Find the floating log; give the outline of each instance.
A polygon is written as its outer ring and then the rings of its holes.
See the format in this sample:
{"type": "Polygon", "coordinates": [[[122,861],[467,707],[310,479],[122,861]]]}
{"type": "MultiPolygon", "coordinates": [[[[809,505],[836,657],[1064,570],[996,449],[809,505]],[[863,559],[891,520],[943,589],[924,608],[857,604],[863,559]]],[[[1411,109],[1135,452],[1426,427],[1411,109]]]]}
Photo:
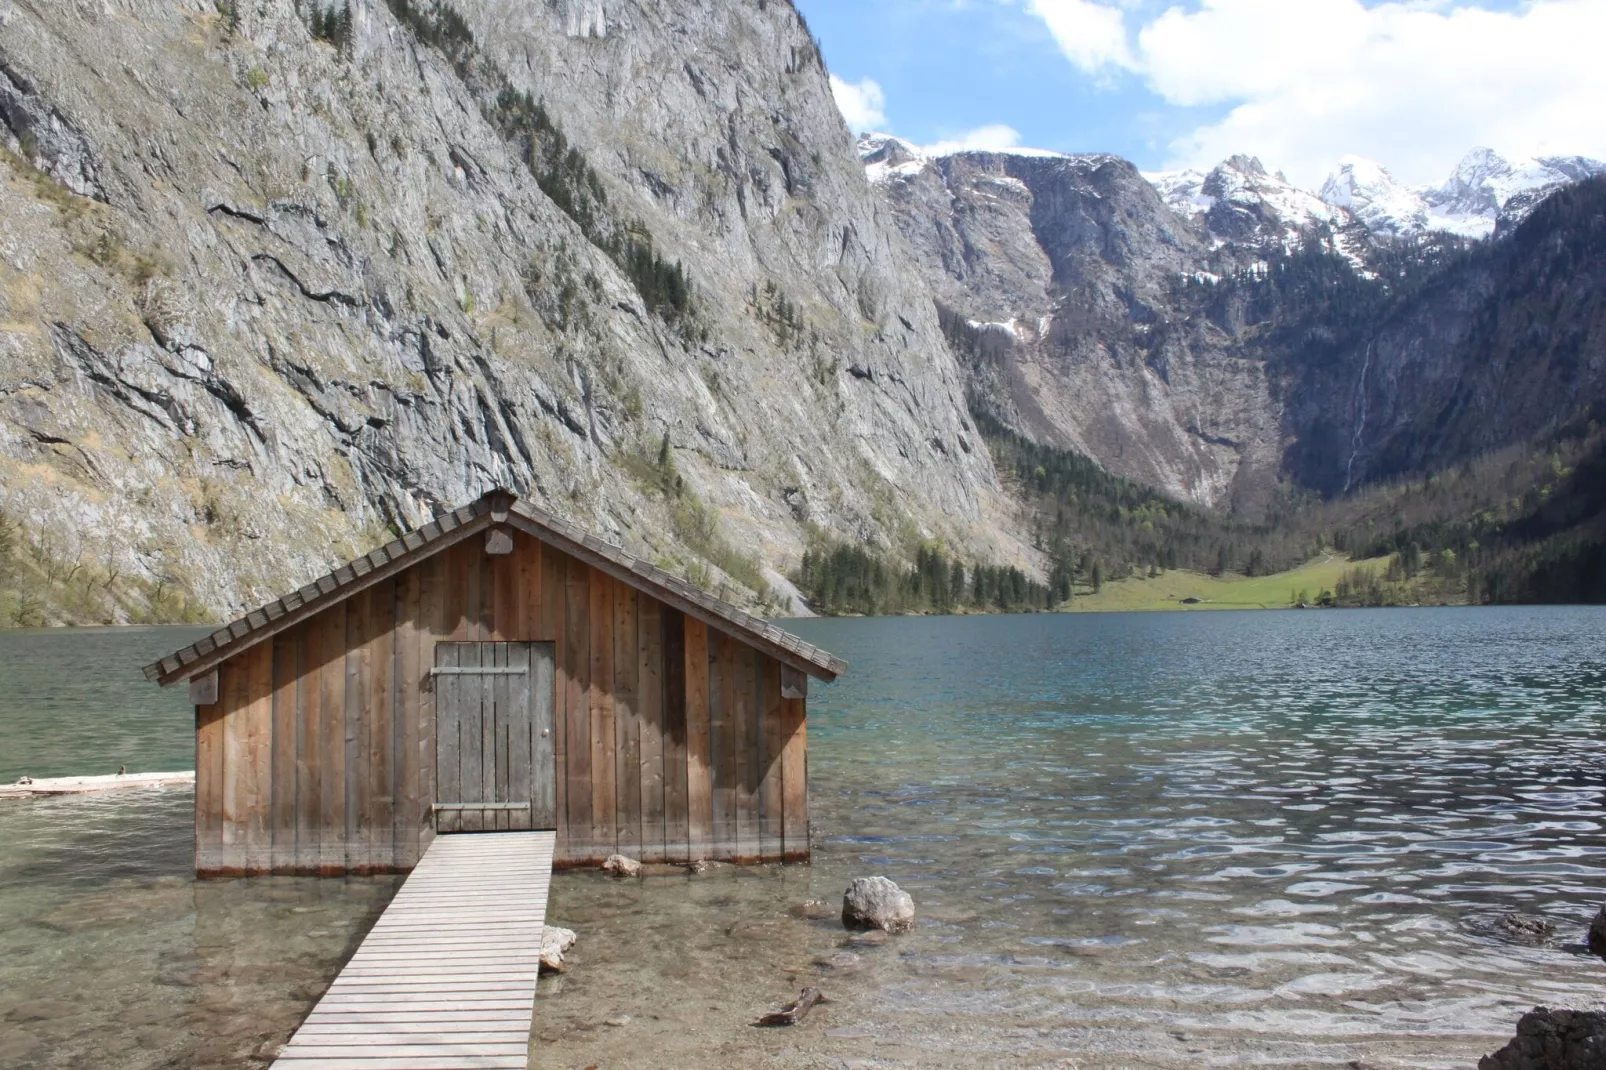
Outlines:
{"type": "Polygon", "coordinates": [[[44,796],[87,794],[129,788],[159,788],[193,785],[196,773],[187,771],[48,778],[22,777],[17,783],[0,785],[0,799],[8,799],[44,796]]]}
{"type": "Polygon", "coordinates": [[[763,1017],[756,1022],[755,1026],[768,1027],[790,1026],[801,1022],[816,1004],[827,1001],[818,988],[809,987],[802,990],[799,999],[763,1017]]]}

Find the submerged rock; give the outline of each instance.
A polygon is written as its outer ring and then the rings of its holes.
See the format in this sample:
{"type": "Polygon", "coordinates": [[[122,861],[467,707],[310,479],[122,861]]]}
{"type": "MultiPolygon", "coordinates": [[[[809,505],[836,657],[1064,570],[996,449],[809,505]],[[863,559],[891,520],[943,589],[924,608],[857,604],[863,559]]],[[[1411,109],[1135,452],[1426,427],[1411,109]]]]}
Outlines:
{"type": "Polygon", "coordinates": [[[548,924],[544,926],[540,951],[540,973],[562,973],[567,971],[563,963],[563,955],[577,940],[577,934],[569,929],[548,924]]]}
{"type": "Polygon", "coordinates": [[[902,933],[912,929],[915,917],[914,905],[911,897],[894,882],[883,876],[853,879],[843,898],[842,923],[848,929],[878,929],[891,933],[902,933]]]}
{"type": "Polygon", "coordinates": [[[1535,916],[1516,913],[1506,913],[1496,920],[1495,927],[1505,935],[1530,943],[1542,943],[1555,935],[1556,925],[1547,919],[1535,916]]]}
{"type": "Polygon", "coordinates": [[[618,854],[612,854],[604,861],[602,869],[616,877],[624,878],[641,876],[642,871],[642,864],[637,860],[618,854]]]}
{"type": "Polygon", "coordinates": [[[810,920],[821,920],[831,917],[835,912],[825,900],[812,899],[790,907],[789,912],[793,917],[810,920]]]}
{"type": "Polygon", "coordinates": [[[1592,921],[1587,934],[1587,941],[1590,951],[1600,957],[1606,960],[1606,906],[1603,906],[1592,921]]]}
{"type": "Polygon", "coordinates": [[[1479,1061],[1479,1070],[1606,1070],[1606,1012],[1557,1009],[1538,1007],[1524,1015],[1518,1022],[1515,1038],[1503,1048],[1479,1061]]]}

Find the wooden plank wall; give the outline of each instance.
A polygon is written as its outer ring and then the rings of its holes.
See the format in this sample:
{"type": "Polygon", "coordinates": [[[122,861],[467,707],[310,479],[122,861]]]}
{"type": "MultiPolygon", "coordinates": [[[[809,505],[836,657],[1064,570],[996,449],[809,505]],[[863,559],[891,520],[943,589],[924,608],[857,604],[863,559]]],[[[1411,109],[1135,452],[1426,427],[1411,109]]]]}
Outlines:
{"type": "Polygon", "coordinates": [[[205,874],[382,872],[409,869],[433,836],[435,722],[430,674],[436,641],[552,641],[556,653],[554,751],[558,866],[594,865],[616,850],[650,862],[718,858],[741,862],[807,859],[806,703],[782,697],[780,664],[755,649],[521,533],[512,554],[488,557],[478,536],[458,544],[223,663],[217,705],[197,708],[197,870],[205,874]]]}

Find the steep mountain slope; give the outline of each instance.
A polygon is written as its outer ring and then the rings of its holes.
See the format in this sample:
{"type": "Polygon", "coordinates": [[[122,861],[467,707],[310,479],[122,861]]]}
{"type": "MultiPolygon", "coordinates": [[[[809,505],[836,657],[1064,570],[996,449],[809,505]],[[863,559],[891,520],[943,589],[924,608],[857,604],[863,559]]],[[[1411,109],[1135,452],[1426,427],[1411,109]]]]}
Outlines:
{"type": "MultiPolygon", "coordinates": [[[[1190,501],[1258,518],[1283,494],[1282,482],[1335,495],[1380,480],[1426,474],[1538,434],[1606,391],[1594,367],[1602,350],[1594,328],[1606,283],[1589,259],[1606,247],[1589,208],[1599,180],[1562,187],[1505,237],[1483,242],[1370,226],[1417,195],[1355,164],[1343,173],[1365,196],[1321,219],[1322,205],[1251,159],[1236,157],[1204,176],[1150,176],[1157,188],[1116,157],[968,152],[932,157],[896,139],[872,137],[859,142],[869,177],[887,201],[947,314],[950,335],[971,366],[974,402],[1037,442],[1077,449],[1113,472],[1190,501]]],[[[1487,157],[1482,168],[1460,170],[1464,209],[1507,211],[1526,179],[1508,177],[1505,200],[1472,201],[1499,178],[1487,157]]]]}
{"type": "Polygon", "coordinates": [[[1286,390],[1285,424],[1301,437],[1289,452],[1290,471],[1305,485],[1332,491],[1401,476],[1426,474],[1456,465],[1468,458],[1531,438],[1606,397],[1606,180],[1598,177],[1554,192],[1504,239],[1474,245],[1448,256],[1405,295],[1373,287],[1372,307],[1362,316],[1339,316],[1331,304],[1287,316],[1260,341],[1268,353],[1278,353],[1286,390]]]}
{"type": "Polygon", "coordinates": [[[20,527],[21,559],[75,594],[78,618],[228,612],[309,576],[360,545],[495,483],[512,484],[636,549],[749,598],[800,557],[807,524],[887,546],[939,535],[976,558],[1021,557],[1000,525],[995,473],[966,418],[963,373],[943,341],[929,288],[907,269],[902,240],[862,178],[813,42],[789,3],[718,3],[680,11],[642,2],[353,0],[349,30],[319,41],[293,0],[133,0],[120,6],[8,0],[0,11],[0,113],[9,150],[0,173],[0,506],[20,527]]]}
{"type": "Polygon", "coordinates": [[[953,312],[951,334],[971,365],[976,402],[1036,440],[1082,451],[1113,472],[1197,504],[1258,510],[1274,488],[1280,459],[1280,432],[1260,361],[1233,353],[1231,332],[1201,317],[1190,323],[1174,315],[1176,289],[1192,274],[1232,270],[1254,259],[1253,250],[1215,243],[1200,222],[1181,219],[1129,162],[1107,155],[1073,157],[969,152],[928,158],[896,139],[868,138],[859,143],[875,185],[890,205],[939,301],[953,312]]]}

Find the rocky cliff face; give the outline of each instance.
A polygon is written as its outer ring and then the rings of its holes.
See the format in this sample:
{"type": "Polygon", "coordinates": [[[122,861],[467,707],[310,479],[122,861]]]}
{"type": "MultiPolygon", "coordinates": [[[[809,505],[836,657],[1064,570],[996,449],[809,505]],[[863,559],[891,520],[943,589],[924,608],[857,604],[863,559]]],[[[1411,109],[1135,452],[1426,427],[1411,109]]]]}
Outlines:
{"type": "Polygon", "coordinates": [[[497,483],[513,485],[632,548],[742,593],[763,581],[783,591],[809,525],[887,546],[934,535],[977,557],[1021,557],[1003,529],[992,462],[966,420],[963,371],[944,342],[928,284],[907,270],[903,240],[864,180],[811,38],[787,2],[680,7],[622,0],[351,1],[349,27],[330,41],[311,37],[312,4],[280,0],[0,0],[0,116],[8,149],[0,177],[0,496],[39,567],[101,586],[104,614],[119,619],[192,596],[188,611],[231,611],[307,577],[382,534],[497,483]]]}
{"type": "Polygon", "coordinates": [[[1189,220],[1170,210],[1154,187],[1129,163],[1116,157],[967,153],[929,158],[895,139],[873,138],[859,144],[872,179],[892,208],[923,272],[941,301],[976,332],[969,352],[979,400],[1035,439],[1081,450],[1115,472],[1200,504],[1255,509],[1274,486],[1280,462],[1280,430],[1261,360],[1237,350],[1231,332],[1204,319],[1176,315],[1175,292],[1187,277],[1251,260],[1250,249],[1219,248],[1201,219],[1189,220]]]}
{"type": "MultiPolygon", "coordinates": [[[[868,176],[894,212],[968,359],[976,401],[1033,439],[1081,450],[1109,470],[1196,502],[1256,517],[1286,482],[1336,495],[1377,480],[1429,473],[1537,434],[1603,394],[1598,327],[1606,280],[1589,266],[1589,251],[1606,248],[1593,208],[1601,180],[1554,189],[1526,222],[1516,223],[1511,198],[1498,202],[1503,235],[1486,242],[1403,234],[1382,181],[1367,182],[1358,163],[1342,172],[1352,188],[1371,192],[1342,206],[1301,192],[1251,158],[1236,157],[1208,173],[1143,176],[1117,157],[976,153],[930,156],[899,140],[877,135],[859,141],[868,176]]],[[[1463,191],[1485,190],[1494,179],[1467,171],[1463,191]]]]}

